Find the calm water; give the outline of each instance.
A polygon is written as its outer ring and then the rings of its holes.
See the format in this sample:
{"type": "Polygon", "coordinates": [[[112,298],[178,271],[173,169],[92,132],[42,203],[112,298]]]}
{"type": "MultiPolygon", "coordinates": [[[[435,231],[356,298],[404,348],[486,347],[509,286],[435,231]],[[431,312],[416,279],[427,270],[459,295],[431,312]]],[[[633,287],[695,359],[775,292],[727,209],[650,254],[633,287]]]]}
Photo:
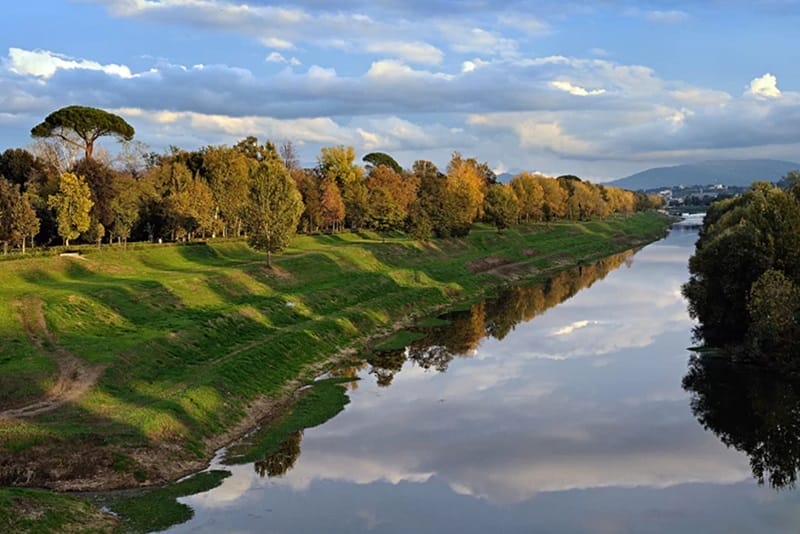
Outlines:
{"type": "MultiPolygon", "coordinates": [[[[795,491],[778,491],[755,483],[748,454],[725,446],[718,435],[703,428],[693,410],[728,442],[750,452],[761,450],[768,476],[774,459],[744,422],[723,412],[732,404],[738,412],[748,410],[738,391],[710,392],[702,380],[713,373],[696,373],[692,395],[681,386],[689,367],[692,324],[680,293],[696,235],[695,231],[675,230],[669,237],[638,252],[563,275],[544,287],[517,291],[450,317],[451,325],[445,332],[432,333],[405,352],[388,353],[360,370],[345,411],[325,424],[296,435],[270,464],[224,467],[234,474],[215,490],[180,500],[195,509],[195,519],[172,530],[176,532],[795,532],[800,528],[800,499],[795,491]]],[[[752,419],[763,426],[772,407],[759,403],[752,419]]],[[[797,420],[795,405],[786,415],[787,420],[797,420]]]]}

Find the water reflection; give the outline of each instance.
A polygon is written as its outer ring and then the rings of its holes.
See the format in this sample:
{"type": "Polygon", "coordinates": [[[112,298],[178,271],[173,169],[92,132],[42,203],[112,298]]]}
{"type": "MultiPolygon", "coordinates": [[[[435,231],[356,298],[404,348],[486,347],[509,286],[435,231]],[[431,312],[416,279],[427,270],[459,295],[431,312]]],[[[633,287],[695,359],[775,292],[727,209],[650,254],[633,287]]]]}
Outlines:
{"type": "Polygon", "coordinates": [[[285,456],[263,465],[264,479],[250,465],[230,466],[232,474],[219,489],[186,499],[196,512],[194,520],[174,530],[180,532],[374,532],[389,533],[412,532],[796,532],[800,519],[800,496],[794,492],[776,492],[753,483],[748,457],[699,426],[689,407],[690,395],[680,384],[685,375],[692,327],[680,289],[697,232],[681,231],[639,252],[631,269],[618,269],[559,306],[552,305],[593,281],[584,272],[540,288],[541,295],[509,295],[451,317],[456,333],[441,328],[442,337],[415,343],[415,350],[384,353],[363,372],[358,390],[347,392],[351,401],[336,418],[302,433],[302,456],[292,461],[285,456]],[[278,477],[267,478],[292,463],[293,467],[278,477]]]}
{"type": "Polygon", "coordinates": [[[692,394],[691,406],[693,412],[703,426],[717,435],[723,443],[748,455],[754,477],[761,483],[767,482],[774,488],[794,488],[800,468],[800,379],[772,371],[761,369],[756,366],[731,363],[727,357],[698,356],[692,358],[688,374],[683,380],[684,388],[692,394]]]}
{"type": "Polygon", "coordinates": [[[277,450],[272,453],[265,458],[254,463],[254,468],[260,477],[281,477],[293,468],[299,456],[301,451],[302,431],[296,431],[286,440],[278,446],[277,450]]]}
{"type": "Polygon", "coordinates": [[[588,288],[622,265],[632,266],[635,251],[629,250],[603,259],[597,262],[557,273],[544,284],[506,288],[497,298],[476,304],[467,310],[448,313],[441,317],[449,324],[440,327],[420,329],[426,336],[403,349],[382,351],[370,360],[372,367],[370,371],[376,378],[377,384],[384,387],[391,384],[395,374],[400,371],[407,360],[426,370],[447,371],[449,365],[455,356],[467,357],[473,354],[483,338],[502,340],[519,324],[530,321],[548,309],[566,301],[583,289],[588,288]]]}

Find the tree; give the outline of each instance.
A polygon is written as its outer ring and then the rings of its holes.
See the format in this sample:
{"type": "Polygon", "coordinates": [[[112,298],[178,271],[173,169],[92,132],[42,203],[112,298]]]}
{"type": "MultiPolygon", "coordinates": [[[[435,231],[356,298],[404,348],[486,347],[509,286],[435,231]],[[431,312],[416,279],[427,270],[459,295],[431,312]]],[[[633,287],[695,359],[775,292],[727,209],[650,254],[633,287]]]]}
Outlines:
{"type": "Polygon", "coordinates": [[[39,233],[40,226],[40,222],[35,210],[32,205],[29,194],[27,192],[20,195],[17,202],[12,206],[11,215],[11,223],[10,227],[12,240],[20,245],[24,255],[26,251],[26,242],[29,237],[32,245],[34,237],[39,233]]]}
{"type": "Polygon", "coordinates": [[[31,135],[36,138],[56,138],[66,144],[84,150],[85,159],[91,159],[96,140],[101,137],[110,135],[129,142],[133,138],[135,131],[125,120],[118,116],[100,109],[82,106],[69,106],[60,109],[47,116],[43,122],[32,128],[31,135]]]}
{"type": "Polygon", "coordinates": [[[91,191],[93,203],[91,214],[92,218],[103,225],[107,229],[111,227],[113,220],[113,214],[111,208],[111,204],[114,198],[118,194],[120,187],[118,183],[119,173],[108,165],[96,159],[84,159],[77,162],[69,171],[84,178],[91,191]]]}
{"type": "Polygon", "coordinates": [[[511,180],[510,185],[514,191],[519,202],[519,214],[526,222],[541,220],[543,216],[542,205],[544,198],[544,192],[541,185],[531,173],[523,172],[511,180]]]}
{"type": "Polygon", "coordinates": [[[255,170],[250,181],[250,196],[247,210],[250,229],[249,243],[253,248],[267,252],[267,265],[271,267],[271,254],[283,250],[295,233],[303,209],[301,196],[288,172],[274,148],[269,144],[269,153],[255,170]]]}
{"type": "Polygon", "coordinates": [[[800,343],[798,313],[800,309],[800,288],[780,271],[771,269],[764,272],[751,287],[747,304],[750,321],[747,334],[750,344],[749,348],[757,357],[787,359],[798,356],[795,351],[800,343]]]}
{"type": "Polygon", "coordinates": [[[124,175],[119,179],[120,190],[116,197],[112,200],[111,205],[112,218],[111,229],[118,239],[126,244],[134,226],[139,218],[139,212],[141,201],[141,196],[137,181],[130,176],[124,175]]]}
{"type": "Polygon", "coordinates": [[[689,313],[699,321],[695,334],[709,345],[716,347],[743,342],[751,322],[748,304],[754,284],[768,270],[779,271],[796,285],[800,285],[800,202],[791,194],[764,182],[755,182],[751,189],[739,197],[714,203],[707,212],[694,255],[689,260],[690,279],[682,288],[689,302],[689,313]]]}
{"type": "Polygon", "coordinates": [[[414,175],[404,176],[396,172],[391,168],[384,165],[372,168],[366,182],[369,193],[369,221],[376,229],[384,231],[400,229],[409,212],[409,206],[416,197],[419,181],[414,175]]]}
{"type": "Polygon", "coordinates": [[[382,165],[388,167],[398,174],[403,174],[403,169],[396,161],[396,160],[386,153],[378,152],[374,152],[366,155],[361,160],[369,164],[372,168],[376,168],[382,165]]]}
{"type": "Polygon", "coordinates": [[[68,172],[61,175],[59,185],[59,192],[48,197],[48,205],[55,210],[58,229],[58,233],[64,241],[65,246],[69,247],[69,241],[77,237],[88,229],[91,222],[90,211],[93,204],[90,188],[82,177],[68,172]]]}
{"type": "Polygon", "coordinates": [[[12,183],[0,176],[0,240],[3,244],[4,254],[7,254],[8,245],[12,238],[12,216],[13,210],[19,196],[19,186],[12,183]]]}
{"type": "Polygon", "coordinates": [[[26,188],[28,182],[39,180],[43,171],[42,166],[31,153],[24,149],[18,148],[5,150],[0,156],[0,176],[2,176],[11,182],[26,188]]]}
{"type": "Polygon", "coordinates": [[[243,209],[248,199],[248,181],[252,161],[240,150],[223,146],[205,148],[203,154],[202,173],[211,188],[217,213],[221,216],[224,222],[223,229],[223,235],[227,237],[229,229],[233,229],[236,236],[240,233],[243,214],[243,209]]]}
{"type": "Polygon", "coordinates": [[[329,178],[324,178],[320,186],[321,192],[320,212],[321,224],[335,233],[341,226],[346,214],[344,205],[340,191],[335,181],[329,178]]]}
{"type": "Polygon", "coordinates": [[[469,219],[470,224],[483,216],[483,199],[488,185],[486,173],[488,166],[478,164],[473,158],[465,159],[456,151],[452,156],[447,172],[448,189],[457,196],[461,197],[458,202],[459,208],[466,208],[466,212],[460,215],[465,220],[469,219]]]}
{"type": "Polygon", "coordinates": [[[369,195],[364,182],[364,172],[362,168],[354,163],[355,153],[353,147],[341,146],[322,148],[318,160],[321,176],[336,180],[344,201],[347,220],[351,228],[360,228],[366,223],[368,212],[369,195]]]}
{"type": "Polygon", "coordinates": [[[484,209],[487,220],[492,223],[500,230],[507,228],[516,222],[519,214],[519,203],[513,189],[509,186],[498,184],[493,184],[488,190],[484,201],[485,205],[484,209]]]}

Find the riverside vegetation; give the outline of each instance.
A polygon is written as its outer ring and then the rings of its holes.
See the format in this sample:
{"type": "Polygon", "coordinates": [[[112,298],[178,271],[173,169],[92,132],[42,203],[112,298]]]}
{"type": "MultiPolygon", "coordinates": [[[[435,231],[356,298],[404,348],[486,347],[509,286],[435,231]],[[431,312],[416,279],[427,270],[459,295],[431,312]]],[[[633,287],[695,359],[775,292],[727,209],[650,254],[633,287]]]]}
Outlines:
{"type": "MultiPolygon", "coordinates": [[[[443,174],[431,162],[417,161],[409,172],[384,153],[366,155],[367,169],[356,164],[352,147],[323,148],[315,169],[300,169],[290,142],[280,149],[250,137],[232,147],[220,146],[189,152],[175,148],[165,155],[132,153],[128,144],[116,164],[99,155],[93,142],[109,133],[130,142],[134,131],[123,119],[98,109],[71,106],[53,113],[31,132],[42,139],[32,152],[9,148],[0,157],[0,241],[25,255],[27,242],[47,245],[36,254],[60,251],[50,246],[60,236],[65,246],[83,242],[80,255],[29,258],[2,263],[0,282],[0,484],[68,490],[112,489],[163,483],[202,468],[212,452],[271,415],[285,413],[299,387],[340,359],[369,351],[369,338],[446,306],[479,298],[509,281],[541,279],[567,267],[654,240],[663,232],[668,219],[647,210],[658,205],[655,198],[566,176],[555,179],[523,172],[506,185],[498,183],[488,165],[455,153],[443,174]],[[100,248],[103,238],[152,242],[100,248]],[[181,241],[181,245],[155,245],[155,241],[181,241]],[[287,252],[272,263],[272,253],[287,252]]],[[[0,520],[17,529],[30,517],[45,517],[31,504],[41,499],[65,521],[83,509],[76,503],[33,491],[3,490],[0,520]]],[[[277,425],[283,436],[335,414],[347,399],[332,381],[318,382],[295,409],[302,415],[277,425]]],[[[218,477],[203,475],[196,484],[218,483],[218,477]]],[[[120,510],[143,509],[140,504],[113,504],[120,510]]],[[[178,506],[165,513],[178,517],[188,512],[178,506]]]]}
{"type": "Polygon", "coordinates": [[[81,257],[34,258],[4,263],[0,275],[0,299],[4,354],[0,367],[4,406],[22,406],[46,394],[58,372],[54,352],[79,357],[86,367],[103,369],[98,383],[79,397],[31,418],[8,418],[0,424],[3,484],[69,489],[105,489],[162,483],[203,467],[212,452],[293,397],[291,392],[324,370],[331,356],[348,349],[363,353],[369,351],[368,335],[395,329],[399,322],[462,300],[471,300],[514,279],[540,279],[580,261],[587,261],[657,239],[667,224],[665,218],[652,212],[599,220],[516,226],[500,234],[489,225],[477,225],[465,239],[434,240],[424,243],[400,236],[385,239],[366,232],[296,237],[290,248],[267,269],[262,255],[238,240],[193,245],[94,250],[81,257]]]}

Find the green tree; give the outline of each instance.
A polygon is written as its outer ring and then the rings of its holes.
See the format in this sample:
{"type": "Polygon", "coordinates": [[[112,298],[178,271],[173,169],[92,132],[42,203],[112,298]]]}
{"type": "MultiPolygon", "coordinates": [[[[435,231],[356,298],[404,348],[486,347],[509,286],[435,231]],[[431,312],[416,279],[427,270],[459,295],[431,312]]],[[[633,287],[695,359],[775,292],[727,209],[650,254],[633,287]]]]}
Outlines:
{"type": "Polygon", "coordinates": [[[91,159],[96,140],[103,136],[114,136],[123,140],[129,141],[133,138],[135,131],[123,118],[100,109],[82,106],[70,106],[60,109],[47,116],[43,122],[31,129],[31,136],[38,138],[55,138],[66,144],[71,145],[84,151],[85,159],[91,159]]]}
{"type": "Polygon", "coordinates": [[[247,211],[250,229],[249,244],[255,249],[267,252],[267,265],[271,267],[271,255],[284,249],[296,231],[303,208],[301,196],[288,172],[274,148],[270,146],[269,153],[255,170],[250,181],[250,196],[247,211]]]}
{"type": "Polygon", "coordinates": [[[796,350],[800,343],[798,316],[800,309],[800,288],[780,271],[771,269],[764,272],[751,287],[747,304],[750,321],[747,334],[751,349],[756,357],[771,359],[791,359],[798,356],[796,350]]]}
{"type": "Polygon", "coordinates": [[[202,173],[211,189],[216,209],[223,221],[223,235],[227,237],[229,229],[233,229],[235,236],[240,234],[244,207],[248,197],[248,180],[251,167],[251,160],[240,150],[223,146],[205,148],[203,155],[202,173]]]}
{"type": "Polygon", "coordinates": [[[398,174],[402,174],[403,170],[396,160],[386,153],[378,152],[374,152],[366,155],[361,160],[369,164],[372,168],[376,168],[382,165],[388,167],[398,174]]]}
{"type": "Polygon", "coordinates": [[[707,213],[694,254],[689,260],[690,278],[682,289],[689,302],[689,313],[700,321],[695,333],[710,346],[718,346],[742,343],[750,323],[750,315],[746,306],[753,284],[769,269],[780,271],[795,284],[800,283],[800,203],[793,195],[764,182],[755,182],[749,191],[739,197],[712,204],[707,213]]]}
{"type": "Polygon", "coordinates": [[[507,228],[516,222],[519,215],[519,202],[513,189],[509,186],[499,184],[495,184],[489,187],[484,200],[484,206],[485,216],[488,221],[492,223],[500,230],[507,228]]]}
{"type": "Polygon", "coordinates": [[[8,251],[8,245],[12,239],[12,214],[19,197],[19,186],[10,182],[0,175],[0,240],[3,244],[4,256],[8,251]]]}
{"type": "Polygon", "coordinates": [[[88,229],[91,222],[90,212],[93,202],[91,195],[91,190],[83,178],[72,173],[66,172],[61,175],[59,183],[59,192],[48,197],[48,205],[55,210],[59,236],[64,240],[65,246],[69,246],[69,241],[77,237],[88,229]]]}
{"type": "Polygon", "coordinates": [[[141,203],[141,196],[139,185],[135,179],[130,176],[122,175],[119,182],[120,190],[111,203],[112,221],[111,229],[118,240],[126,244],[131,235],[132,230],[134,226],[139,219],[139,214],[141,203]]]}

